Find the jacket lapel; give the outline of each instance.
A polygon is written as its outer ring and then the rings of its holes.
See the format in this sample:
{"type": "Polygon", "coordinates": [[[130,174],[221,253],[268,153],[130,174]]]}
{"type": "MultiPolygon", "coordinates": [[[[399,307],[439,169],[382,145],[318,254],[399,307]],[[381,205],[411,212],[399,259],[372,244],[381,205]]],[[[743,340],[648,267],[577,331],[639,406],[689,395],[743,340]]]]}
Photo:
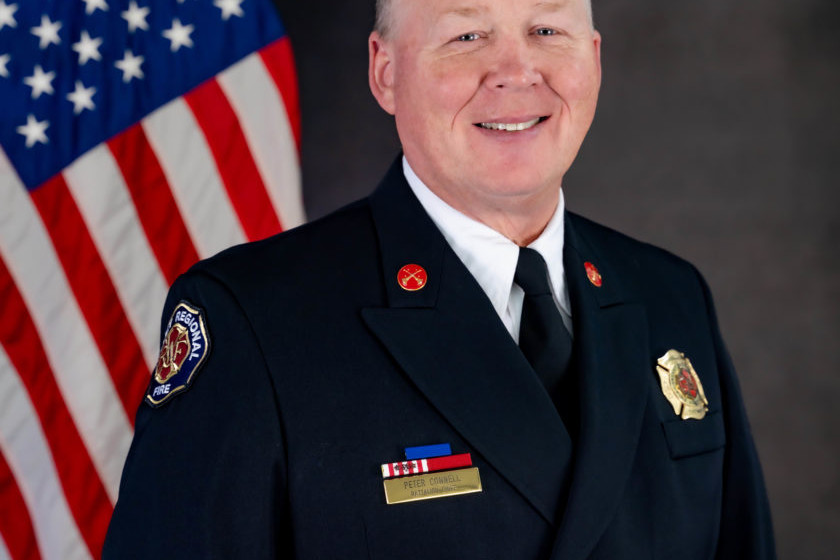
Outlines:
{"type": "Polygon", "coordinates": [[[363,319],[416,386],[461,436],[514,487],[518,490],[549,523],[557,524],[561,513],[563,488],[570,469],[571,441],[551,400],[474,279],[451,249],[408,187],[398,161],[370,200],[381,249],[384,280],[389,304],[387,308],[367,308],[362,311],[363,319]],[[402,290],[397,281],[398,270],[406,264],[418,264],[427,271],[428,279],[423,289],[413,292],[402,290]]]}
{"type": "Polygon", "coordinates": [[[552,559],[574,560],[587,557],[613,517],[631,470],[639,437],[647,395],[648,360],[647,319],[641,304],[628,302],[621,279],[613,274],[608,260],[600,255],[576,230],[577,216],[567,213],[564,264],[572,302],[575,339],[574,352],[578,363],[581,386],[581,435],[575,451],[575,464],[568,503],[553,552],[552,559]],[[587,277],[585,262],[592,262],[602,275],[602,287],[596,287],[587,277]]]}

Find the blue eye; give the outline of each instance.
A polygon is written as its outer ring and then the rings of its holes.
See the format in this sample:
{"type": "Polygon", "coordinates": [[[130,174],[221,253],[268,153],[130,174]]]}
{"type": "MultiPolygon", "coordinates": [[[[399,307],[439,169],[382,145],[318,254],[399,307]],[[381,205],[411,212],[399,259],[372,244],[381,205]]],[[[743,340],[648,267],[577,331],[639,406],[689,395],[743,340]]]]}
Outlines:
{"type": "Polygon", "coordinates": [[[553,29],[544,27],[536,29],[534,33],[539,36],[549,36],[556,35],[557,31],[553,29]]]}
{"type": "Polygon", "coordinates": [[[479,34],[477,33],[467,33],[457,37],[457,41],[465,42],[469,42],[474,41],[480,38],[479,34]]]}

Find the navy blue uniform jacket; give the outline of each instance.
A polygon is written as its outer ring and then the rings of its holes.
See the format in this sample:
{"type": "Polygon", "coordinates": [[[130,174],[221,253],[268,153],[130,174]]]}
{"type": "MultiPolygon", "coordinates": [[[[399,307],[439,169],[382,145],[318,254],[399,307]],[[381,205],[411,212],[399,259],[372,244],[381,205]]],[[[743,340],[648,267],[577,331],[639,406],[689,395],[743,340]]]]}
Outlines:
{"type": "Polygon", "coordinates": [[[163,314],[165,322],[181,300],[203,309],[212,349],[189,389],[157,408],[142,404],[104,552],[105,559],[270,559],[663,559],[774,558],[772,530],[763,481],[733,367],[722,342],[707,286],[691,264],[567,212],[564,260],[573,310],[574,359],[580,379],[581,427],[575,450],[552,402],[480,288],[418,203],[396,163],[372,196],[323,219],[261,242],[235,247],[196,265],[173,285],[163,314]],[[386,506],[380,464],[402,460],[404,447],[449,442],[453,453],[471,453],[482,480],[483,492],[386,506]],[[655,360],[671,348],[687,354],[704,386],[710,410],[702,420],[680,420],[662,393],[655,360]],[[426,287],[413,293],[400,288],[396,273],[407,263],[422,265],[429,275],[426,287]],[[600,288],[587,281],[586,261],[596,264],[604,281],[600,288]],[[562,487],[571,479],[567,500],[562,487]]]}

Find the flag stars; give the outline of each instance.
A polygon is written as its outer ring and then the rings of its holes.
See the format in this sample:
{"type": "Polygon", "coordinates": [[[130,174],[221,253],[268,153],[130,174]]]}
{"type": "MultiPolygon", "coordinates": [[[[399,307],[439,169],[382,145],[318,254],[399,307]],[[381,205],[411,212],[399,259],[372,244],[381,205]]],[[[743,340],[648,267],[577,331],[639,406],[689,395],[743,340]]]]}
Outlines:
{"type": "Polygon", "coordinates": [[[0,0],[0,31],[6,26],[12,27],[13,28],[17,26],[17,22],[14,15],[18,8],[17,4],[6,4],[5,0],[0,0]]]}
{"type": "Polygon", "coordinates": [[[86,5],[85,12],[89,15],[93,14],[97,9],[104,11],[108,11],[108,6],[106,0],[83,0],[86,5]]]}
{"type": "Polygon", "coordinates": [[[40,65],[35,65],[33,76],[25,77],[23,80],[26,85],[32,88],[32,98],[37,99],[44,93],[51,95],[54,93],[54,89],[52,85],[52,81],[55,77],[55,72],[45,72],[40,65]]]}
{"type": "Polygon", "coordinates": [[[144,75],[141,66],[144,61],[144,57],[134,55],[130,50],[126,50],[123,58],[115,63],[116,67],[123,72],[123,82],[128,83],[133,79],[131,78],[143,79],[144,75]]]}
{"type": "Polygon", "coordinates": [[[171,51],[176,52],[183,46],[190,48],[193,46],[193,42],[190,36],[194,29],[194,25],[191,24],[184,26],[177,17],[172,21],[172,27],[163,31],[162,35],[171,42],[171,51]]]}
{"type": "Polygon", "coordinates": [[[72,49],[78,53],[79,61],[79,65],[84,65],[87,61],[92,60],[100,61],[102,57],[99,52],[99,48],[103,42],[103,38],[91,38],[89,34],[86,30],[83,30],[79,41],[72,45],[72,49]]]}
{"type": "Polygon", "coordinates": [[[37,143],[48,144],[48,138],[46,134],[46,130],[49,126],[49,121],[39,121],[31,114],[28,115],[26,125],[19,126],[15,129],[18,133],[26,137],[26,147],[31,148],[37,143]]]}
{"type": "Polygon", "coordinates": [[[61,41],[59,37],[58,32],[62,25],[60,21],[52,22],[46,14],[43,14],[41,20],[41,25],[32,28],[31,30],[32,34],[40,38],[39,46],[41,50],[45,49],[51,44],[59,45],[61,41]]]}
{"type": "Polygon", "coordinates": [[[122,18],[126,20],[128,24],[128,29],[130,33],[134,33],[138,29],[145,31],[149,30],[149,26],[146,19],[149,14],[150,10],[148,7],[138,7],[137,3],[133,0],[129,4],[129,8],[121,13],[122,18]]]}
{"type": "Polygon", "coordinates": [[[11,59],[11,56],[8,54],[2,54],[0,57],[0,77],[8,78],[10,74],[7,66],[11,59]]]}
{"type": "Polygon", "coordinates": [[[85,88],[83,83],[78,79],[75,83],[75,90],[67,95],[67,99],[74,104],[74,114],[79,115],[83,110],[87,109],[91,111],[95,109],[95,105],[92,100],[93,96],[96,92],[96,87],[91,87],[85,88]]]}
{"type": "Polygon", "coordinates": [[[214,0],[214,5],[221,10],[221,18],[226,21],[233,15],[240,17],[245,16],[240,4],[245,0],[214,0]]]}

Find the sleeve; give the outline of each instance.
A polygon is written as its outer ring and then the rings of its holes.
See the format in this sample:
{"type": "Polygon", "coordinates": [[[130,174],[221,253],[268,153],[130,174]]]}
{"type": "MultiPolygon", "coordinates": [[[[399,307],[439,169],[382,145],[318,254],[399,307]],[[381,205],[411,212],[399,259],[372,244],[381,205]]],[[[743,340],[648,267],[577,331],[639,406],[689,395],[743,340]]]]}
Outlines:
{"type": "MultiPolygon", "coordinates": [[[[122,476],[117,504],[109,527],[102,557],[106,560],[118,559],[249,558],[291,557],[290,548],[284,446],[276,396],[255,331],[233,294],[223,284],[205,274],[189,273],[178,280],[169,292],[163,315],[164,343],[169,339],[171,318],[183,302],[200,312],[205,322],[209,354],[192,375],[190,386],[153,408],[144,398],[136,416],[135,433],[122,476]]],[[[156,384],[153,379],[147,397],[156,384]]]]}
{"type": "Polygon", "coordinates": [[[707,283],[700,277],[711,326],[720,377],[726,435],[726,443],[723,469],[723,496],[720,531],[716,555],[717,560],[770,560],[776,557],[771,515],[758,455],[754,444],[733,363],[722,339],[710,291],[707,283]]]}

